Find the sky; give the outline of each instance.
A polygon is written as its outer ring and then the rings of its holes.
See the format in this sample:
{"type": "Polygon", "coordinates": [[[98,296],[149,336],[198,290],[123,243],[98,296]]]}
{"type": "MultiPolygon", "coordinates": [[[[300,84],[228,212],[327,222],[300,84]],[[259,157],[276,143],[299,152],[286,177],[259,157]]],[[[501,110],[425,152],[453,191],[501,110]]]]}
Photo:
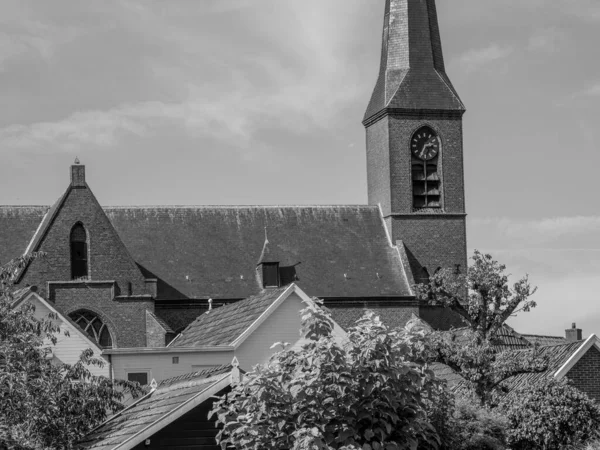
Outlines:
{"type": "MultiPolygon", "coordinates": [[[[69,167],[77,156],[86,167],[88,183],[103,205],[306,204],[363,204],[367,202],[365,136],[361,121],[378,73],[384,0],[107,0],[91,2],[76,0],[0,0],[0,204],[49,205],[67,188],[69,167]]],[[[575,321],[585,334],[600,333],[600,215],[598,197],[600,122],[600,1],[591,0],[447,0],[437,2],[447,71],[468,110],[464,118],[468,247],[491,253],[516,278],[528,273],[537,290],[537,308],[510,321],[522,333],[561,335],[575,321]]]]}

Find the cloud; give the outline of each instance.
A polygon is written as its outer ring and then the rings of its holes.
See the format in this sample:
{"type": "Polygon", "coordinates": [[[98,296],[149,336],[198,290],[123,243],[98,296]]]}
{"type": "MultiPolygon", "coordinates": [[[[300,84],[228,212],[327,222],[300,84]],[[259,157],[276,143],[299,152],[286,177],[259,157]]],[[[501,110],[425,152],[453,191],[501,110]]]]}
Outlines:
{"type": "Polygon", "coordinates": [[[456,61],[465,71],[470,72],[478,70],[485,66],[506,58],[513,53],[513,48],[510,46],[502,46],[496,43],[484,48],[471,50],[459,57],[456,61]]]}
{"type": "Polygon", "coordinates": [[[562,31],[556,28],[548,28],[539,30],[528,39],[527,49],[532,52],[536,52],[553,53],[560,50],[564,44],[567,38],[566,34],[562,31]]]}
{"type": "MultiPolygon", "coordinates": [[[[84,146],[113,147],[129,136],[145,138],[171,127],[195,138],[207,138],[235,146],[251,147],[261,145],[255,138],[261,130],[273,127],[298,134],[310,128],[334,129],[339,119],[339,113],[363,93],[361,65],[349,64],[351,42],[361,42],[355,28],[361,18],[348,13],[348,19],[332,25],[331,18],[337,16],[340,1],[330,3],[322,1],[259,3],[248,9],[249,2],[241,0],[209,1],[205,4],[179,3],[165,11],[159,4],[127,0],[112,12],[127,35],[130,48],[137,39],[145,44],[140,47],[147,68],[139,72],[154,83],[142,101],[128,101],[125,92],[121,104],[97,109],[87,106],[62,117],[31,123],[13,123],[0,129],[0,147],[6,152],[12,149],[71,150],[84,146]],[[216,20],[213,16],[227,14],[227,24],[238,30],[237,34],[208,28],[216,20]]],[[[361,4],[358,0],[349,0],[344,3],[347,12],[361,4]]],[[[97,80],[98,95],[112,86],[104,87],[105,80],[97,80]]]]}
{"type": "Polygon", "coordinates": [[[600,83],[591,86],[583,92],[583,95],[592,97],[596,97],[600,96],[600,83]]]}

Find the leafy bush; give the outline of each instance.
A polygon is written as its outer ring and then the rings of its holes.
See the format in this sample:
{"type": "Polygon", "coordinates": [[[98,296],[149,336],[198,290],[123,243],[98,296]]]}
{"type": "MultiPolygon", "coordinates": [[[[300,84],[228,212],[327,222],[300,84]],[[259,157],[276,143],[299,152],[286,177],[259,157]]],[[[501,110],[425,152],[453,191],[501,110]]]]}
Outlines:
{"type": "Polygon", "coordinates": [[[508,437],[508,442],[513,450],[558,450],[580,445],[598,436],[600,428],[600,409],[595,402],[567,382],[560,382],[553,379],[548,379],[543,383],[533,387],[526,386],[503,401],[500,406],[505,412],[509,422],[508,437]]]}
{"type": "Polygon", "coordinates": [[[239,450],[262,449],[333,449],[392,450],[415,449],[420,444],[429,443],[432,449],[439,449],[437,435],[425,412],[425,393],[436,388],[438,383],[424,366],[414,362],[415,350],[423,336],[409,330],[389,331],[372,313],[368,313],[349,333],[347,341],[342,346],[332,335],[333,323],[326,311],[311,303],[303,312],[303,334],[307,341],[298,349],[284,346],[284,350],[273,355],[267,364],[256,366],[232,392],[215,402],[214,411],[223,427],[218,436],[221,446],[232,445],[239,450]]]}

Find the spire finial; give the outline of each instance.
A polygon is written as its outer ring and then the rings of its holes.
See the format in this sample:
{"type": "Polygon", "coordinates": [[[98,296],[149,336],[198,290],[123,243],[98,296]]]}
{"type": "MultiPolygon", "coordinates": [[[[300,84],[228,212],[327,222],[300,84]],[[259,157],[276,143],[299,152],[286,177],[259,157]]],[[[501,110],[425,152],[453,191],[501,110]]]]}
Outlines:
{"type": "Polygon", "coordinates": [[[80,163],[80,161],[78,157],[76,157],[74,161],[75,166],[76,165],[79,165],[80,163]]]}

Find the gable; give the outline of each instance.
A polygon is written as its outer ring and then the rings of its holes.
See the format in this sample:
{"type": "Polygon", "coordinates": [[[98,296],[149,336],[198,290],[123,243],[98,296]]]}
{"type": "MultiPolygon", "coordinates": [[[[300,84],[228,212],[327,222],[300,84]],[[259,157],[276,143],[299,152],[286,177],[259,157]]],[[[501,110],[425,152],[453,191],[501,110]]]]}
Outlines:
{"type": "Polygon", "coordinates": [[[76,224],[82,224],[88,236],[88,278],[95,281],[116,281],[116,295],[144,295],[147,290],[145,279],[100,206],[90,189],[85,185],[76,187],[70,186],[59,200],[44,217],[27,247],[28,252],[43,252],[47,256],[32,261],[21,274],[18,285],[31,285],[38,286],[43,294],[48,294],[45,290],[47,281],[71,281],[71,256],[70,241],[71,231],[76,224]]]}
{"type": "Polygon", "coordinates": [[[566,376],[571,382],[572,380],[574,386],[589,396],[597,401],[600,401],[600,350],[594,345],[582,356],[568,372],[566,376]]]}
{"type": "MultiPolygon", "coordinates": [[[[45,345],[52,346],[52,352],[54,357],[63,363],[72,365],[78,362],[81,354],[84,350],[88,349],[92,350],[96,358],[102,359],[102,350],[93,342],[92,342],[82,330],[68,319],[62,315],[47,302],[37,294],[33,293],[21,299],[20,304],[26,302],[35,306],[35,311],[34,316],[38,319],[47,319],[50,313],[56,314],[58,318],[51,321],[60,327],[61,331],[57,336],[57,341],[54,346],[48,341],[45,345]],[[66,336],[64,331],[69,332],[66,336]]],[[[107,362],[104,367],[92,366],[87,366],[92,375],[110,377],[110,372],[109,365],[107,362]]]]}

